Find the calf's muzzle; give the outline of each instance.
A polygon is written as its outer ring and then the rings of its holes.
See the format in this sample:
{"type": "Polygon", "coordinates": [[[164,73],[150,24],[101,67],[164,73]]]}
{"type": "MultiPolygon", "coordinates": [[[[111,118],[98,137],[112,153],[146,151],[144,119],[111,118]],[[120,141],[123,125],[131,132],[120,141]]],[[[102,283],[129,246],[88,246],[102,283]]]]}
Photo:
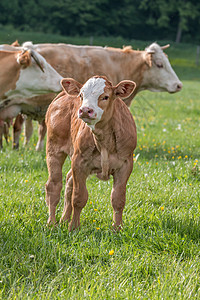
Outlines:
{"type": "Polygon", "coordinates": [[[92,119],[92,120],[96,118],[97,115],[93,109],[88,107],[81,107],[78,112],[78,117],[82,119],[86,118],[88,119],[92,119]]]}

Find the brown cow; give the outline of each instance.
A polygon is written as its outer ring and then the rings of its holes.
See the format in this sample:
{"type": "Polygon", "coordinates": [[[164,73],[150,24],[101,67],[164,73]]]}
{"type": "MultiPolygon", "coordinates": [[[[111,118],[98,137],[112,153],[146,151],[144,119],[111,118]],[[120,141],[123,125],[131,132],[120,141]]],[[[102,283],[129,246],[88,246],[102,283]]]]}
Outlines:
{"type": "Polygon", "coordinates": [[[127,106],[120,98],[125,98],[131,94],[135,88],[135,83],[129,80],[121,82],[114,87],[104,76],[96,76],[91,78],[83,85],[72,79],[63,79],[62,84],[64,91],[59,95],[55,99],[50,105],[46,114],[47,134],[47,163],[49,174],[49,178],[46,184],[46,201],[49,208],[49,215],[48,224],[55,224],[56,221],[55,216],[56,207],[59,201],[62,184],[62,167],[67,155],[71,156],[71,169],[67,176],[64,210],[60,222],[69,222],[69,231],[80,226],[80,214],[82,209],[86,204],[88,197],[88,193],[86,187],[86,180],[89,175],[95,173],[100,179],[107,180],[111,174],[114,180],[111,196],[111,201],[113,208],[113,214],[114,228],[120,229],[122,222],[122,214],[125,203],[126,187],[127,181],[132,171],[133,165],[133,152],[136,146],[137,138],[135,122],[127,106]],[[71,213],[72,217],[70,222],[71,213]]]}
{"type": "MultiPolygon", "coordinates": [[[[163,91],[173,93],[180,91],[182,87],[182,84],[173,70],[167,57],[162,51],[170,45],[168,45],[161,47],[155,43],[152,44],[143,51],[132,50],[131,47],[126,47],[122,49],[108,47],[90,46],[78,46],[67,44],[38,44],[34,45],[30,42],[25,42],[24,47],[36,50],[54,67],[56,71],[64,77],[71,77],[82,83],[86,82],[91,76],[98,75],[104,75],[115,84],[122,80],[133,80],[136,84],[136,88],[131,96],[124,100],[127,105],[130,106],[132,100],[137,93],[144,90],[149,90],[155,92],[161,92],[163,91]]],[[[40,137],[36,147],[37,151],[43,149],[43,139],[40,137]]],[[[44,137],[46,128],[45,127],[41,125],[40,131],[44,137]]],[[[49,96],[49,104],[54,99],[49,96]]],[[[40,97],[40,103],[42,104],[44,98],[40,97]]],[[[34,119],[37,119],[37,114],[35,114],[34,119]]],[[[17,144],[17,139],[15,143],[17,144]]]]}

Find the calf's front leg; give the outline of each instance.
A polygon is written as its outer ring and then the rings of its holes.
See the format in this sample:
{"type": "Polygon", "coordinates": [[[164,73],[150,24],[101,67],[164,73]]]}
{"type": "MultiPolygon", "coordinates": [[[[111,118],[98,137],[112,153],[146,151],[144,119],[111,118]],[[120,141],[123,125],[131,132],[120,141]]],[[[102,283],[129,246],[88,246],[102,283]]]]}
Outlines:
{"type": "Polygon", "coordinates": [[[65,194],[64,208],[62,216],[59,223],[68,222],[69,224],[72,211],[72,199],[73,183],[72,170],[71,168],[66,177],[66,181],[65,194]]]}
{"type": "Polygon", "coordinates": [[[71,199],[72,207],[72,219],[69,225],[69,231],[70,231],[79,227],[80,227],[80,215],[82,210],[86,204],[88,199],[88,192],[86,186],[86,181],[87,175],[81,171],[81,166],[79,165],[75,168],[72,160],[72,174],[73,182],[72,201],[71,199]]]}
{"type": "Polygon", "coordinates": [[[56,207],[59,202],[60,198],[60,194],[62,187],[62,167],[66,157],[66,155],[62,153],[60,153],[56,155],[55,152],[53,155],[51,152],[51,155],[47,153],[47,164],[49,175],[49,177],[45,187],[46,189],[46,202],[48,206],[49,210],[49,214],[48,223],[49,225],[57,223],[56,222],[55,214],[56,210],[56,207]]]}

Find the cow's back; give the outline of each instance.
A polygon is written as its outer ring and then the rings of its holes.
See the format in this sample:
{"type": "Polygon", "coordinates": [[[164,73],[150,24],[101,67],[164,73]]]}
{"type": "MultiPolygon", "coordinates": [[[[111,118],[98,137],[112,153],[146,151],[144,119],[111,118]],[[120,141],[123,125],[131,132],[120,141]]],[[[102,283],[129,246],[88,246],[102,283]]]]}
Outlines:
{"type": "Polygon", "coordinates": [[[141,63],[143,63],[143,60],[141,60],[141,55],[142,51],[123,51],[123,49],[111,48],[96,46],[78,46],[67,44],[37,44],[39,45],[34,45],[34,49],[44,56],[47,61],[64,77],[71,77],[80,82],[83,83],[92,76],[96,75],[105,76],[115,84],[122,80],[127,79],[133,80],[137,81],[138,75],[137,73],[139,69],[141,63]],[[134,69],[134,72],[131,70],[134,69]]]}

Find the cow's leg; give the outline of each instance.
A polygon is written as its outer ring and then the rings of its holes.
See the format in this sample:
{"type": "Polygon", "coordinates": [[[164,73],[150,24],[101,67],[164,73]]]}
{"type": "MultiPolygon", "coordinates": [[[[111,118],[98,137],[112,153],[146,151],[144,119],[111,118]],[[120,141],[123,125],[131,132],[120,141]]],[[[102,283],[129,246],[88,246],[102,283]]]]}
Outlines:
{"type": "Polygon", "coordinates": [[[121,169],[117,170],[113,175],[114,182],[113,183],[113,187],[111,195],[111,201],[113,209],[113,226],[115,230],[120,230],[122,226],[122,218],[123,210],[125,205],[126,197],[126,185],[133,168],[133,157],[131,156],[123,165],[121,169]]]}
{"type": "Polygon", "coordinates": [[[49,216],[48,223],[49,225],[57,223],[56,222],[55,213],[57,204],[59,203],[60,198],[60,194],[62,187],[62,167],[64,162],[66,158],[66,154],[60,152],[58,153],[54,153],[50,150],[48,154],[48,148],[47,150],[47,168],[48,166],[49,177],[45,187],[46,187],[46,202],[48,206],[49,210],[49,216]]]}
{"type": "Polygon", "coordinates": [[[13,146],[12,144],[13,149],[18,149],[19,147],[19,141],[20,135],[22,131],[24,120],[24,116],[23,118],[22,114],[18,114],[13,125],[13,146]]]}
{"type": "Polygon", "coordinates": [[[4,121],[0,120],[0,149],[4,148],[3,147],[3,140],[4,126],[4,121]]]}
{"type": "Polygon", "coordinates": [[[28,144],[33,133],[33,127],[32,120],[28,118],[25,120],[25,137],[24,144],[26,145],[28,144]]]}
{"type": "Polygon", "coordinates": [[[46,127],[45,120],[41,120],[43,121],[39,122],[38,133],[38,138],[39,136],[38,141],[36,147],[36,151],[41,151],[43,149],[44,145],[44,140],[47,129],[46,127]]]}
{"type": "Polygon", "coordinates": [[[9,129],[10,125],[6,122],[4,122],[4,131],[3,131],[6,142],[8,144],[9,133],[9,129]]]}
{"type": "Polygon", "coordinates": [[[72,200],[73,182],[72,171],[71,168],[67,175],[66,180],[65,195],[64,208],[62,216],[60,220],[60,223],[67,221],[69,224],[72,211],[72,204],[71,200],[72,200]]]}
{"type": "Polygon", "coordinates": [[[82,210],[86,204],[88,199],[88,192],[86,186],[86,181],[87,175],[82,172],[81,171],[81,167],[73,169],[73,160],[72,163],[72,172],[73,182],[72,201],[72,219],[69,225],[69,231],[70,231],[79,227],[80,225],[80,215],[82,210]]]}

